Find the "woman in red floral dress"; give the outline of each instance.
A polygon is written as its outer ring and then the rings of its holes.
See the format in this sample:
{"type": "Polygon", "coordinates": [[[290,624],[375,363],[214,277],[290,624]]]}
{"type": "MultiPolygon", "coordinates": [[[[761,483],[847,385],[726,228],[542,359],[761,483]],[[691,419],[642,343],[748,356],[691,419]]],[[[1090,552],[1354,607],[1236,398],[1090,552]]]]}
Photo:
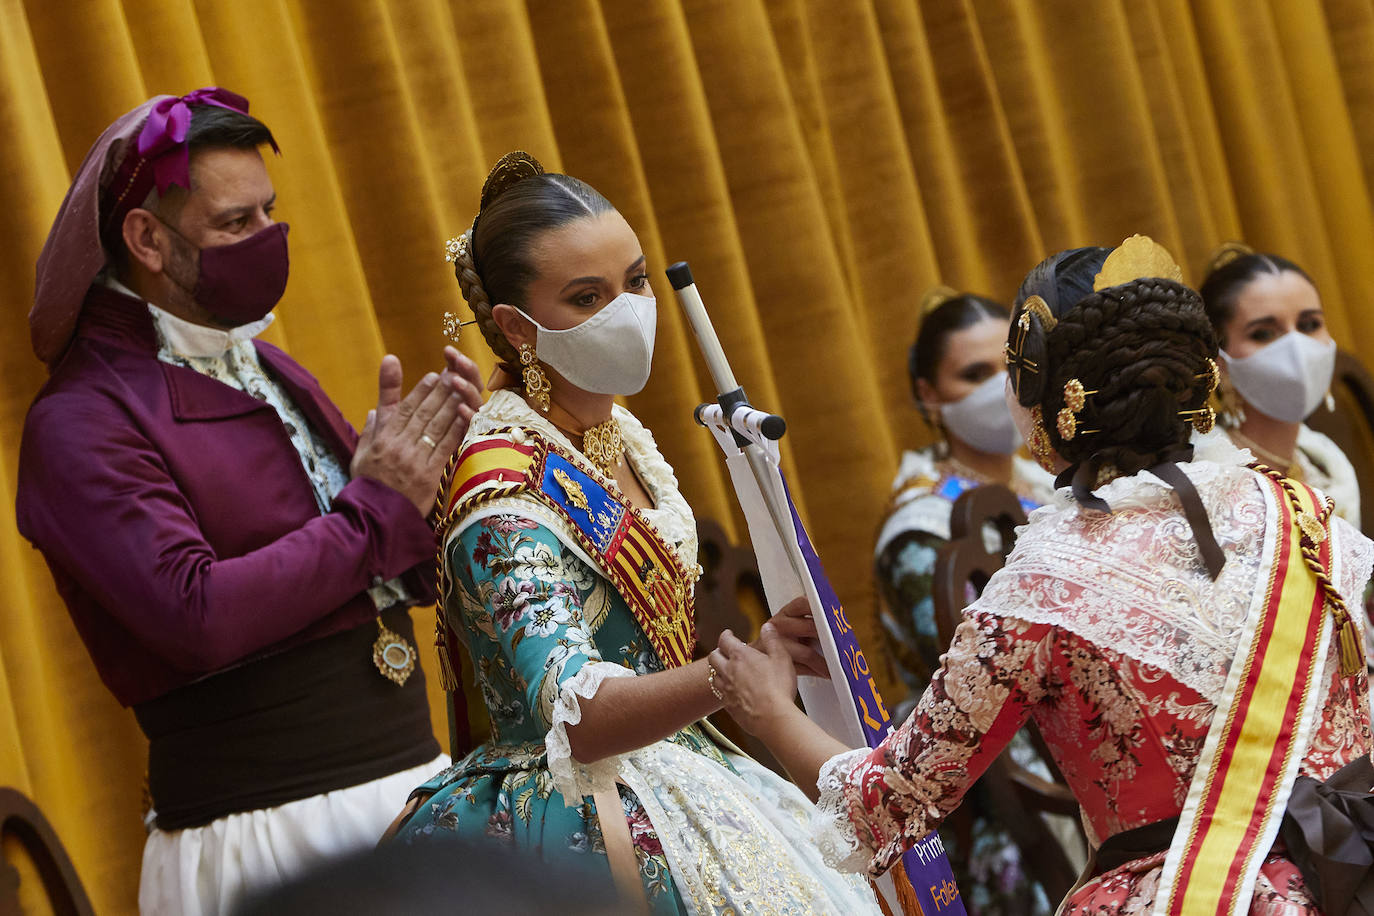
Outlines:
{"type": "MultiPolygon", "coordinates": [[[[1164,271],[1149,240],[1128,240],[1157,260],[1119,284],[1103,278],[1109,248],[1076,249],[1054,256],[1032,271],[1019,293],[1008,345],[1009,399],[1031,447],[1073,490],[1032,514],[1005,566],[970,607],[935,677],[911,717],[876,749],[846,750],[810,723],[792,704],[795,676],[778,637],[769,635],[762,652],[728,637],[711,657],[731,715],[766,742],[802,787],[820,796],[814,828],[829,863],[881,875],[915,841],[935,828],[1027,719],[1035,720],[1077,799],[1094,846],[1120,833],[1175,818],[1182,810],[1218,708],[1256,595],[1265,593],[1277,531],[1265,475],[1249,467],[1252,456],[1212,437],[1194,454],[1190,426],[1206,427],[1216,344],[1197,294],[1164,271]]],[[[1371,750],[1365,671],[1343,676],[1334,640],[1313,681],[1319,694],[1301,743],[1299,773],[1321,780],[1371,750]]],[[[1169,845],[1168,833],[1161,846],[1097,869],[1069,898],[1061,912],[1117,914],[1153,910],[1169,845]]],[[[1303,876],[1280,842],[1267,849],[1235,899],[1252,913],[1319,912],[1303,876]]],[[[1339,518],[1330,518],[1330,575],[1335,591],[1349,599],[1360,595],[1374,559],[1374,545],[1339,518]]]]}

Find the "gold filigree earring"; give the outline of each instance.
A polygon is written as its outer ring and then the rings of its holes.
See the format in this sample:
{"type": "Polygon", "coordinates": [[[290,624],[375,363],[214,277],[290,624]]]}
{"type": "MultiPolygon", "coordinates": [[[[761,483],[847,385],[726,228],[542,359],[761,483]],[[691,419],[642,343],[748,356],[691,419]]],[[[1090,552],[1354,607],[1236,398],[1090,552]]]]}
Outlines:
{"type": "Polygon", "coordinates": [[[522,343],[518,348],[526,397],[545,413],[549,412],[551,386],[537,358],[534,347],[528,343],[522,343]]]}
{"type": "Polygon", "coordinates": [[[1036,404],[1031,410],[1032,427],[1027,445],[1033,457],[1042,468],[1048,472],[1054,473],[1053,449],[1044,425],[1042,408],[1036,404]]]}

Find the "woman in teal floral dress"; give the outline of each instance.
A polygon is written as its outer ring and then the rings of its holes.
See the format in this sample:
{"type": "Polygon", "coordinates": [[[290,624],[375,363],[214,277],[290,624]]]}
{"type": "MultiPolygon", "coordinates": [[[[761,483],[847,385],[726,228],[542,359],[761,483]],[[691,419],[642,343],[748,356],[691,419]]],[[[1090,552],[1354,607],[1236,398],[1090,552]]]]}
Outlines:
{"type": "MultiPolygon", "coordinates": [[[[697,574],[695,521],[650,433],[612,396],[637,393],[647,380],[655,327],[654,304],[638,240],[623,219],[595,190],[568,176],[547,174],[524,153],[503,157],[486,182],[475,227],[450,246],[456,272],[486,340],[502,362],[490,401],[475,415],[441,497],[442,620],[466,648],[492,722],[492,739],[415,791],[397,838],[412,843],[437,835],[492,838],[550,862],[585,868],[593,880],[613,881],[624,898],[654,913],[877,913],[868,885],[825,867],[806,830],[812,807],[796,787],[735,751],[703,719],[721,706],[704,662],[692,662],[691,586],[697,574]]],[[[818,664],[813,648],[789,637],[799,670],[818,664]]]]}

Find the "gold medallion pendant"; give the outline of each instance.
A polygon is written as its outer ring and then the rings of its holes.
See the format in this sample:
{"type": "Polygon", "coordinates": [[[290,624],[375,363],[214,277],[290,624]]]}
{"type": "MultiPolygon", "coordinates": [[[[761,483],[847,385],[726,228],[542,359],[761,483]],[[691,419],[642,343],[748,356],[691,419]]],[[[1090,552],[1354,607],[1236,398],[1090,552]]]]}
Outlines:
{"type": "Polygon", "coordinates": [[[399,686],[404,684],[414,670],[416,654],[415,648],[405,638],[386,627],[378,618],[379,635],[373,646],[372,653],[374,664],[382,675],[399,686]]]}

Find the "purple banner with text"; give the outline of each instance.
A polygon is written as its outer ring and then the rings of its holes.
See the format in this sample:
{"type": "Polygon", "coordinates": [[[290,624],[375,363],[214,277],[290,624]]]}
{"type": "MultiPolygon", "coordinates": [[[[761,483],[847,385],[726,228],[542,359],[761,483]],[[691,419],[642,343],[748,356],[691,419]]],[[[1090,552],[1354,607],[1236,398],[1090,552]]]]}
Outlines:
{"type": "MultiPolygon", "coordinates": [[[[847,683],[869,747],[878,746],[892,728],[891,717],[884,705],[856,634],[847,619],[841,603],[829,582],[818,556],[799,517],[784,478],[783,484],[800,548],[822,604],[826,610],[826,621],[841,659],[847,683]]],[[[965,910],[938,832],[931,832],[903,855],[904,868],[925,916],[965,916],[965,910]]]]}

